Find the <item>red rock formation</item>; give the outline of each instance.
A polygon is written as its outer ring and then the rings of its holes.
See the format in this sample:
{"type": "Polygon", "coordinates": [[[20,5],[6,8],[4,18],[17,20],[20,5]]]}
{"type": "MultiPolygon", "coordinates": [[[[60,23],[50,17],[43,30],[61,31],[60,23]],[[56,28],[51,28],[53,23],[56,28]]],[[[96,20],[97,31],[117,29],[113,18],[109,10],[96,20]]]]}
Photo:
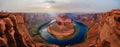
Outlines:
{"type": "Polygon", "coordinates": [[[8,13],[0,12],[0,47],[58,47],[56,45],[52,45],[46,44],[48,45],[40,43],[35,43],[32,38],[29,34],[25,26],[24,21],[21,14],[17,13],[8,13]]]}
{"type": "Polygon", "coordinates": [[[60,14],[56,17],[56,21],[48,27],[48,32],[49,32],[59,38],[62,38],[72,34],[74,31],[74,27],[72,22],[70,18],[65,14],[60,14]]]}
{"type": "MultiPolygon", "coordinates": [[[[118,9],[114,10],[113,10],[109,12],[98,14],[97,17],[98,18],[96,22],[93,20],[93,16],[88,16],[88,17],[83,16],[84,18],[81,17],[80,20],[78,17],[78,21],[81,21],[86,24],[89,28],[87,35],[87,38],[85,42],[80,44],[74,45],[72,46],[75,47],[119,47],[120,45],[120,10],[118,9]]],[[[28,33],[28,32],[24,24],[23,18],[22,18],[21,14],[16,13],[18,14],[13,13],[15,14],[10,13],[12,14],[8,13],[0,13],[0,47],[57,47],[59,46],[43,43],[36,43],[28,33]]],[[[62,20],[57,20],[60,21],[62,20]]],[[[71,46],[66,46],[69,47],[71,46]]]]}
{"type": "Polygon", "coordinates": [[[0,30],[1,35],[0,40],[5,43],[1,43],[6,45],[0,45],[0,47],[4,46],[9,47],[22,47],[20,46],[27,47],[32,47],[33,41],[29,34],[28,35],[27,30],[24,24],[24,22],[20,14],[11,14],[5,13],[1,13],[0,16],[0,26],[1,24],[0,29],[0,30]]]}
{"type": "Polygon", "coordinates": [[[120,20],[119,22],[120,14],[120,10],[114,10],[110,12],[108,12],[106,13],[101,16],[107,17],[103,20],[105,21],[100,21],[104,24],[100,27],[102,28],[99,30],[100,34],[99,32],[100,37],[99,38],[99,43],[98,41],[99,44],[97,45],[101,44],[99,45],[103,47],[104,46],[105,47],[107,45],[111,47],[119,47],[120,45],[120,20]]]}
{"type": "Polygon", "coordinates": [[[99,21],[95,22],[96,23],[91,26],[90,24],[92,23],[87,24],[89,27],[90,28],[87,35],[87,39],[85,43],[80,44],[73,46],[76,47],[119,47],[120,45],[120,24],[119,20],[120,16],[120,10],[118,9],[119,10],[114,10],[110,12],[103,13],[98,16],[98,20],[99,21]]]}

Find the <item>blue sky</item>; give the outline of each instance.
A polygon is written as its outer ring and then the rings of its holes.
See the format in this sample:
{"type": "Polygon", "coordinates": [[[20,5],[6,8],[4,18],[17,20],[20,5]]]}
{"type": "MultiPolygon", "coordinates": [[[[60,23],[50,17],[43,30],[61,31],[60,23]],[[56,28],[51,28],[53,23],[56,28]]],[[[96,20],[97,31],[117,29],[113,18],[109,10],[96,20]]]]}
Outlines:
{"type": "Polygon", "coordinates": [[[5,10],[11,12],[104,12],[109,11],[113,9],[120,9],[120,0],[0,0],[0,10],[5,10]]]}

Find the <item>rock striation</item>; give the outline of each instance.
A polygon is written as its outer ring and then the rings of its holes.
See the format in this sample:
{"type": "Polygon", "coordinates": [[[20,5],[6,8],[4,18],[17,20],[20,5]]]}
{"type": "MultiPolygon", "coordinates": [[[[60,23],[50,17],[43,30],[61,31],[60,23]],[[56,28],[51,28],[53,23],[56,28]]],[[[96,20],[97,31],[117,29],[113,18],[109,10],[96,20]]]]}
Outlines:
{"type": "MultiPolygon", "coordinates": [[[[92,14],[88,14],[78,15],[78,14],[73,17],[77,20],[77,21],[82,22],[88,26],[89,28],[87,35],[87,38],[85,42],[80,44],[73,45],[73,47],[119,47],[120,45],[120,9],[116,9],[109,12],[101,13],[92,14]]],[[[0,12],[0,47],[60,47],[52,44],[42,43],[35,42],[33,39],[29,34],[25,25],[25,24],[23,17],[25,16],[20,14],[22,13],[8,13],[0,12]]],[[[64,26],[63,22],[64,23],[70,23],[66,25],[72,25],[69,27],[73,28],[73,27],[70,20],[68,19],[69,22],[65,22],[67,21],[63,20],[64,21],[60,20],[60,19],[59,15],[56,19],[56,22],[53,24],[58,24],[58,25],[60,24],[63,28],[64,26]]],[[[64,35],[66,36],[72,34],[73,31],[70,32],[72,33],[68,32],[70,34],[64,35]]],[[[56,32],[53,30],[52,30],[53,32],[50,33],[56,32]]],[[[71,46],[67,46],[65,47],[69,47],[71,46]]],[[[67,18],[68,17],[64,18],[67,19],[67,18]]],[[[51,24],[50,28],[52,26],[51,24]]],[[[56,34],[57,33],[53,34],[56,35],[56,34]]]]}
{"type": "Polygon", "coordinates": [[[62,38],[70,35],[73,34],[74,30],[74,26],[71,19],[65,14],[60,14],[56,17],[56,21],[53,23],[47,28],[49,33],[50,33],[54,35],[58,38],[62,38]]]}
{"type": "Polygon", "coordinates": [[[1,45],[0,46],[1,47],[32,47],[33,45],[34,44],[32,39],[28,33],[26,28],[24,24],[24,21],[21,15],[16,13],[17,14],[4,13],[0,13],[0,44],[3,44],[1,45]]]}
{"type": "MultiPolygon", "coordinates": [[[[120,17],[120,10],[118,9],[114,10],[113,10],[109,12],[99,14],[95,15],[97,16],[97,21],[95,22],[92,20],[90,21],[88,21],[88,23],[84,21],[82,22],[85,22],[86,26],[87,24],[89,28],[87,36],[87,39],[85,43],[76,45],[73,47],[119,47],[120,45],[120,19],[119,21],[120,17]],[[90,22],[92,21],[93,21],[94,22],[90,22]]],[[[92,19],[93,19],[94,18],[89,18],[92,19]]],[[[81,20],[80,18],[79,20],[81,20]]]]}
{"type": "Polygon", "coordinates": [[[47,44],[39,43],[34,42],[34,41],[30,35],[29,34],[24,22],[23,17],[20,13],[10,13],[0,12],[0,47],[58,47],[56,45],[52,45],[45,43],[47,44]]]}

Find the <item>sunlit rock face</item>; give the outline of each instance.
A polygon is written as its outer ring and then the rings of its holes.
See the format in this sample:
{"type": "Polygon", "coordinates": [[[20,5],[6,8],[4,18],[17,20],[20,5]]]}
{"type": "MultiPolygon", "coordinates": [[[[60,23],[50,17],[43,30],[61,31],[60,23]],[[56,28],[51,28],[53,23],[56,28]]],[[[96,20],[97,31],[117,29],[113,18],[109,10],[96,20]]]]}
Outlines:
{"type": "Polygon", "coordinates": [[[105,20],[101,19],[101,25],[103,26],[100,27],[99,32],[100,32],[99,35],[99,40],[98,38],[99,42],[98,40],[98,45],[95,46],[97,47],[98,46],[105,47],[103,46],[114,47],[119,47],[120,43],[120,19],[119,21],[120,15],[120,10],[119,9],[113,10],[109,12],[105,13],[102,15],[101,14],[102,18],[106,18],[104,19],[105,20]],[[104,24],[102,24],[102,23],[103,23],[104,24]]]}
{"type": "Polygon", "coordinates": [[[20,13],[12,13],[0,12],[0,47],[59,47],[59,46],[48,44],[43,43],[39,43],[35,42],[28,32],[27,28],[26,27],[24,22],[23,15],[20,13]]]}
{"type": "Polygon", "coordinates": [[[56,21],[53,23],[47,28],[49,33],[50,33],[56,37],[59,38],[63,38],[70,35],[74,32],[74,26],[70,18],[65,14],[60,14],[56,17],[56,21]]]}
{"type": "Polygon", "coordinates": [[[0,12],[0,47],[32,47],[33,43],[33,41],[31,37],[28,33],[27,29],[25,27],[22,15],[19,13],[8,13],[0,12]]]}
{"type": "MultiPolygon", "coordinates": [[[[84,19],[83,22],[87,25],[89,25],[87,26],[91,29],[88,30],[87,39],[85,43],[76,45],[72,47],[119,47],[120,43],[120,9],[115,9],[117,10],[114,10],[104,13],[99,14],[97,17],[98,17],[96,22],[90,22],[93,21],[92,19],[86,22],[85,21],[84,19]]],[[[83,18],[77,20],[83,21],[81,19],[83,18]]],[[[88,17],[91,18],[93,17],[88,17]]]]}
{"type": "Polygon", "coordinates": [[[112,15],[113,13],[114,20],[116,24],[116,26],[115,24],[116,28],[120,30],[120,10],[113,10],[112,15]]]}

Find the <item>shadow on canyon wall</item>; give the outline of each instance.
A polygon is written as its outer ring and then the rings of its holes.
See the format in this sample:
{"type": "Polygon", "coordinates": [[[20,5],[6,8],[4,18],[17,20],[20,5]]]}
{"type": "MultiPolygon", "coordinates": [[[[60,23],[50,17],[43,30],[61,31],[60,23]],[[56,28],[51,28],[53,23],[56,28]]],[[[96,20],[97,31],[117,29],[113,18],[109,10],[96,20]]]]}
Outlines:
{"type": "MultiPolygon", "coordinates": [[[[50,16],[50,14],[46,13],[40,13],[42,14],[38,13],[39,14],[31,13],[14,13],[0,12],[0,45],[1,43],[0,47],[60,47],[58,46],[53,44],[49,44],[45,42],[38,36],[32,37],[35,32],[39,26],[40,25],[52,19],[50,16]]],[[[109,12],[101,13],[80,14],[74,14],[74,19],[80,22],[82,22],[88,26],[89,28],[87,35],[87,39],[84,43],[80,44],[73,45],[73,47],[119,47],[120,45],[120,9],[116,9],[109,12]]],[[[71,46],[67,46],[65,47],[69,47],[71,46]]]]}

